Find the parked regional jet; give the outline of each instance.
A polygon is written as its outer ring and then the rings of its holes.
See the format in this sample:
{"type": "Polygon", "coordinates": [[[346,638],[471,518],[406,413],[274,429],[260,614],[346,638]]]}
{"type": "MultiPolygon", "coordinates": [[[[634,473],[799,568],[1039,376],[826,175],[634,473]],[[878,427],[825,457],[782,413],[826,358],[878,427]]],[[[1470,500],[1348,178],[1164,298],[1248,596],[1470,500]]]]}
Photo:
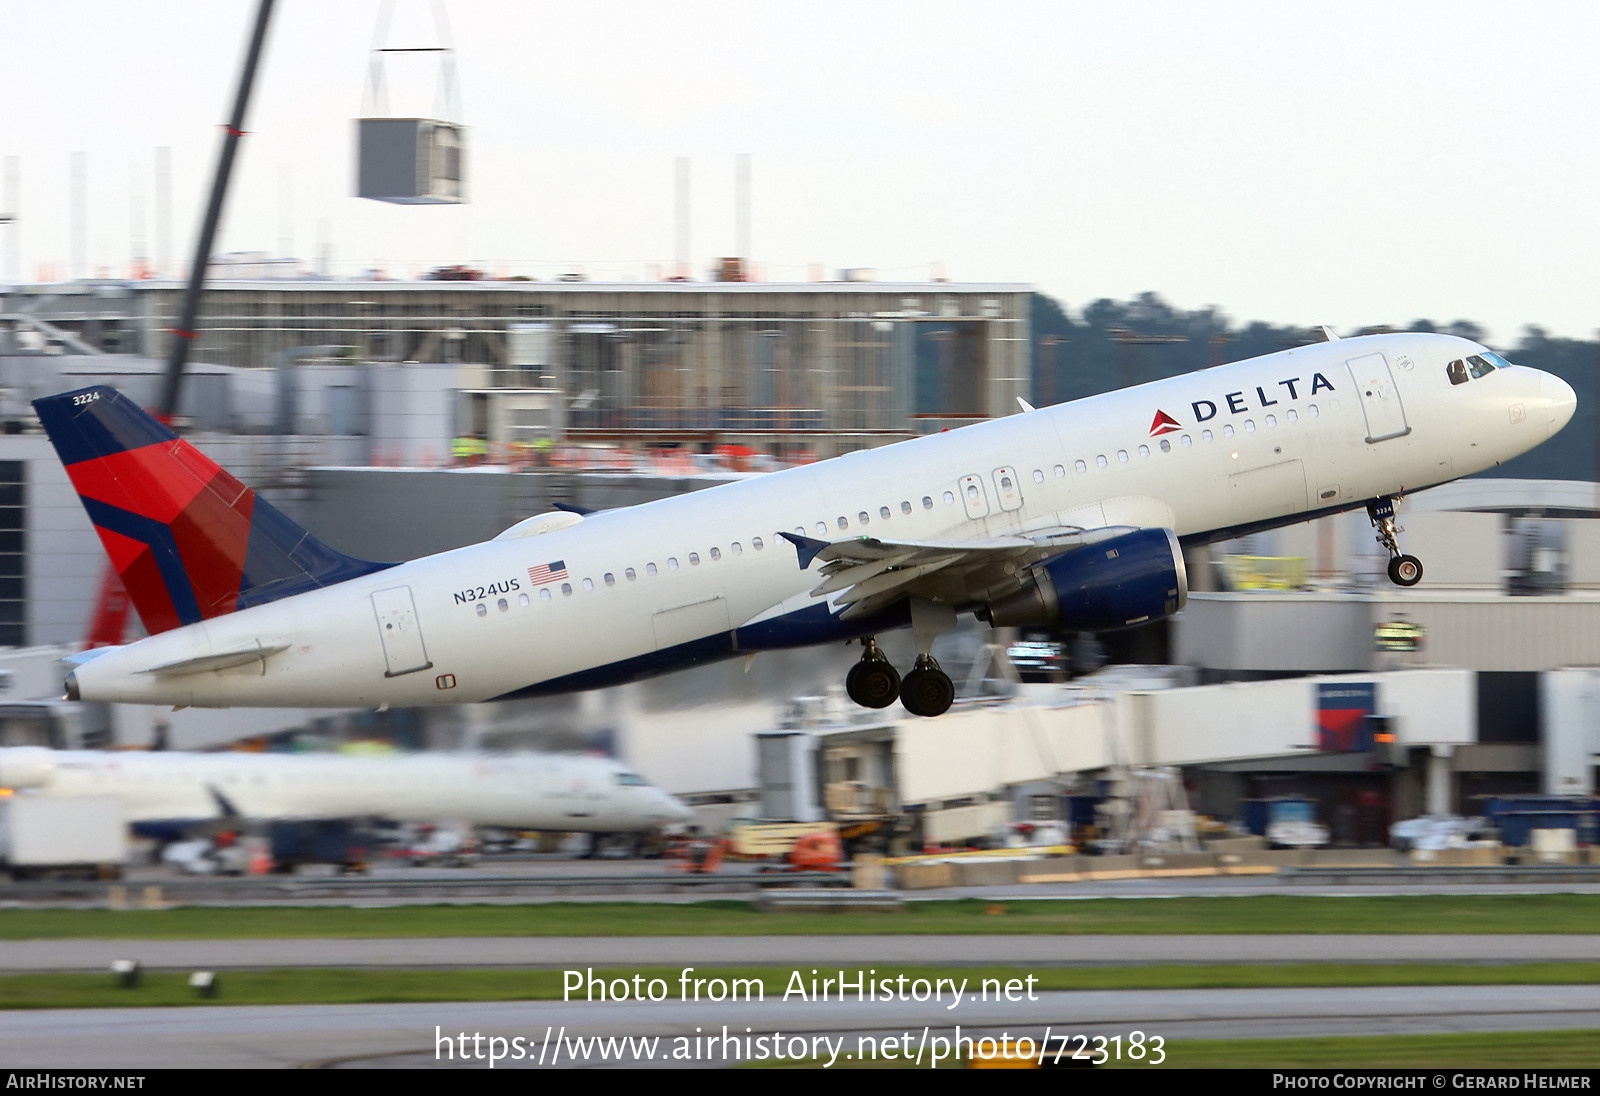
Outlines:
{"type": "Polygon", "coordinates": [[[400,822],[456,821],[470,824],[565,832],[640,833],[690,818],[690,811],[678,799],[651,785],[614,759],[572,754],[469,755],[428,753],[360,757],[320,754],[190,753],[175,752],[59,751],[38,747],[0,748],[0,787],[25,795],[116,798],[122,803],[124,820],[135,825],[188,824],[225,819],[269,820],[377,817],[400,822]]]}
{"type": "Polygon", "coordinates": [[[1091,632],[1134,626],[1177,613],[1188,595],[1181,548],[1365,506],[1391,559],[1390,578],[1404,587],[1420,580],[1422,565],[1398,547],[1394,498],[1492,467],[1545,441],[1573,416],[1575,393],[1559,377],[1517,366],[1470,340],[1439,334],[1389,334],[1328,341],[981,424],[655,502],[586,516],[558,512],[528,518],[486,543],[396,565],[352,559],[322,544],[113,389],[102,386],[35,401],[35,406],[151,637],[86,656],[66,680],[69,698],[187,706],[362,706],[452,703],[595,688],[740,653],[848,640],[863,645],[846,687],[857,703],[937,716],[950,707],[954,687],[929,653],[933,639],[967,611],[997,626],[1044,624],[1091,632]],[[910,625],[917,659],[903,680],[875,645],[877,632],[910,625]]]}

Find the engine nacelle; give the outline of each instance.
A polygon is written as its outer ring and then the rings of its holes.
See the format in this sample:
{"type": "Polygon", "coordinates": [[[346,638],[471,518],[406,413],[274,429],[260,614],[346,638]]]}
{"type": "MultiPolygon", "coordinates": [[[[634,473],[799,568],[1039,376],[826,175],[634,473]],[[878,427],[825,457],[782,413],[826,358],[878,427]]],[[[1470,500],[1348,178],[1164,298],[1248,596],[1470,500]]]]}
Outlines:
{"type": "Polygon", "coordinates": [[[1058,555],[1036,567],[1024,588],[991,602],[978,614],[995,627],[1054,625],[1070,631],[1100,632],[1130,627],[1169,617],[1185,606],[1188,592],[1186,571],[1180,545],[1174,531],[1167,529],[1141,529],[1058,555]]]}
{"type": "Polygon", "coordinates": [[[55,759],[51,750],[43,747],[12,747],[0,749],[0,787],[15,790],[43,787],[51,782],[55,768],[55,759]]]}

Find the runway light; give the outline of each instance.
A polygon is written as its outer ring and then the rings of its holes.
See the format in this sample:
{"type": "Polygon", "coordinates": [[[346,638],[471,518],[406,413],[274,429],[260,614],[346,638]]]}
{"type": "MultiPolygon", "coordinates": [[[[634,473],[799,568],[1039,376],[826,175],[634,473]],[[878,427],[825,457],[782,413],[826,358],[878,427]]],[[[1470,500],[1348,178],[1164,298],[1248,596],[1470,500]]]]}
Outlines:
{"type": "Polygon", "coordinates": [[[216,998],[219,989],[215,972],[207,971],[196,971],[191,974],[188,980],[188,985],[195,990],[198,996],[205,998],[216,998]]]}
{"type": "Polygon", "coordinates": [[[116,982],[121,988],[137,988],[140,982],[141,974],[141,967],[138,961],[129,959],[118,959],[111,962],[111,971],[116,982]]]}

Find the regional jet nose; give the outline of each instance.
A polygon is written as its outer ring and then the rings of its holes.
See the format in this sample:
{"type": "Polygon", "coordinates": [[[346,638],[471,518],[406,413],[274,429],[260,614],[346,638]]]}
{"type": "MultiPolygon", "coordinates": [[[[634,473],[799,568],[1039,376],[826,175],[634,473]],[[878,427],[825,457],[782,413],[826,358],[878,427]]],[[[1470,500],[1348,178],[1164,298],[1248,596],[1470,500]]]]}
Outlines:
{"type": "Polygon", "coordinates": [[[1549,373],[1541,373],[1540,394],[1545,405],[1548,422],[1548,433],[1552,436],[1562,429],[1573,416],[1576,406],[1576,396],[1572,387],[1562,379],[1549,373]]]}
{"type": "Polygon", "coordinates": [[[664,792],[660,793],[662,801],[660,813],[666,823],[680,823],[687,822],[693,819],[694,813],[690,807],[675,796],[664,792]]]}

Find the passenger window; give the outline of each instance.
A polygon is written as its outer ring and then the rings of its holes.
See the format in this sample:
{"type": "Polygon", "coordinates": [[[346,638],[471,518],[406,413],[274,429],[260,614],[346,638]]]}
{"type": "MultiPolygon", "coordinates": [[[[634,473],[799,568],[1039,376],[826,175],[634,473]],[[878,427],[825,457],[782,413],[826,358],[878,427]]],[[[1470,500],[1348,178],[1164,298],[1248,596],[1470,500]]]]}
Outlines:
{"type": "Polygon", "coordinates": [[[931,510],[933,507],[933,501],[931,496],[924,496],[922,500],[922,506],[924,510],[931,510]]]}
{"type": "Polygon", "coordinates": [[[1265,425],[1270,428],[1276,426],[1276,419],[1274,415],[1268,414],[1265,418],[1265,425]]]}
{"type": "Polygon", "coordinates": [[[679,569],[679,565],[676,557],[669,557],[667,561],[667,566],[669,571],[675,571],[679,569]]]}
{"type": "Polygon", "coordinates": [[[1138,449],[1140,456],[1147,458],[1151,452],[1147,444],[1141,444],[1138,449]]]}
{"type": "Polygon", "coordinates": [[[719,548],[714,547],[710,549],[709,556],[712,561],[718,561],[721,557],[721,552],[719,548]]]}
{"type": "Polygon", "coordinates": [[[546,602],[551,601],[551,592],[549,588],[540,588],[539,595],[541,601],[546,602]]]}
{"type": "Polygon", "coordinates": [[[591,578],[584,578],[582,582],[583,589],[587,592],[591,591],[595,588],[591,578]]]}
{"type": "Polygon", "coordinates": [[[652,562],[647,564],[646,573],[650,576],[654,576],[658,574],[658,569],[656,564],[652,562]]]}
{"type": "Polygon", "coordinates": [[[501,613],[508,611],[509,605],[508,601],[504,598],[499,598],[497,601],[497,608],[501,613]]]}
{"type": "Polygon", "coordinates": [[[1233,426],[1230,424],[1225,424],[1223,430],[1223,435],[1230,438],[1234,436],[1235,432],[1233,426]]]}
{"type": "Polygon", "coordinates": [[[1298,413],[1293,409],[1286,410],[1286,421],[1290,423],[1294,423],[1298,421],[1298,413]]]}
{"type": "Polygon", "coordinates": [[[571,596],[573,589],[570,583],[563,583],[560,588],[563,596],[571,596]]]}
{"type": "Polygon", "coordinates": [[[1096,463],[1099,468],[1104,468],[1108,467],[1108,459],[1103,453],[1096,456],[1096,463]]]}
{"type": "Polygon", "coordinates": [[[475,609],[477,615],[481,618],[487,616],[487,606],[481,602],[476,604],[475,609]]]}
{"type": "Polygon", "coordinates": [[[1467,372],[1464,361],[1460,360],[1453,360],[1447,367],[1447,375],[1452,385],[1459,385],[1467,382],[1469,378],[1467,372]]]}
{"type": "Polygon", "coordinates": [[[1045,475],[1043,469],[1036,469],[1033,473],[1033,478],[1036,483],[1043,483],[1045,479],[1045,475]]]}
{"type": "Polygon", "coordinates": [[[1126,450],[1119,449],[1117,452],[1117,457],[1120,463],[1126,463],[1130,457],[1126,450]]]}
{"type": "Polygon", "coordinates": [[[1315,418],[1319,416],[1318,406],[1314,404],[1307,405],[1310,417],[1315,418]]]}
{"type": "Polygon", "coordinates": [[[827,526],[826,522],[819,521],[816,525],[817,536],[822,537],[827,535],[827,526]]]}
{"type": "Polygon", "coordinates": [[[691,552],[688,556],[688,560],[691,566],[698,566],[700,562],[700,555],[696,552],[691,552]]]}
{"type": "Polygon", "coordinates": [[[889,506],[881,506],[879,512],[881,520],[889,520],[891,516],[891,512],[889,506]]]}
{"type": "Polygon", "coordinates": [[[1257,429],[1253,420],[1247,419],[1244,424],[1245,430],[1248,433],[1252,433],[1257,429]]]}
{"type": "Polygon", "coordinates": [[[609,572],[604,574],[603,579],[605,584],[609,587],[614,586],[616,581],[614,574],[609,572]]]}
{"type": "Polygon", "coordinates": [[[912,512],[912,507],[910,501],[903,501],[900,505],[901,511],[904,515],[910,515],[912,512]]]}
{"type": "Polygon", "coordinates": [[[1074,469],[1079,473],[1083,473],[1086,472],[1087,466],[1086,461],[1079,459],[1075,461],[1074,469]]]}
{"type": "Polygon", "coordinates": [[[848,529],[848,518],[842,515],[837,518],[837,525],[840,530],[844,530],[848,529]]]}
{"type": "Polygon", "coordinates": [[[1192,447],[1192,440],[1190,436],[1186,434],[1180,435],[1180,443],[1183,448],[1188,448],[1192,447]]]}
{"type": "Polygon", "coordinates": [[[1213,435],[1211,430],[1209,428],[1202,430],[1202,439],[1207,442],[1213,441],[1213,435]]]}
{"type": "MultiPolygon", "coordinates": [[[[1065,478],[1065,467],[1060,464],[1055,465],[1053,470],[1056,478],[1065,478]]],[[[1077,462],[1082,465],[1082,461],[1077,462]]],[[[1080,468],[1081,472],[1084,469],[1080,468]]]]}
{"type": "Polygon", "coordinates": [[[764,540],[758,536],[752,539],[753,548],[758,551],[763,549],[764,545],[764,540]]]}
{"type": "Polygon", "coordinates": [[[624,574],[626,579],[631,582],[636,580],[636,572],[634,568],[630,567],[625,570],[624,574]]]}
{"type": "Polygon", "coordinates": [[[947,490],[943,492],[943,499],[946,505],[953,505],[955,500],[954,497],[953,492],[947,490]]]}
{"type": "Polygon", "coordinates": [[[519,605],[525,607],[530,604],[530,599],[527,593],[525,592],[519,594],[518,601],[519,599],[519,605]]]}
{"type": "Polygon", "coordinates": [[[858,520],[861,525],[866,525],[870,523],[870,519],[869,514],[865,511],[863,511],[858,513],[858,520]]]}
{"type": "Polygon", "coordinates": [[[1162,452],[1166,453],[1171,451],[1171,442],[1167,439],[1164,438],[1159,441],[1159,447],[1162,452]]]}
{"type": "Polygon", "coordinates": [[[740,542],[732,542],[730,548],[733,555],[737,556],[742,554],[742,547],[740,542]]]}

